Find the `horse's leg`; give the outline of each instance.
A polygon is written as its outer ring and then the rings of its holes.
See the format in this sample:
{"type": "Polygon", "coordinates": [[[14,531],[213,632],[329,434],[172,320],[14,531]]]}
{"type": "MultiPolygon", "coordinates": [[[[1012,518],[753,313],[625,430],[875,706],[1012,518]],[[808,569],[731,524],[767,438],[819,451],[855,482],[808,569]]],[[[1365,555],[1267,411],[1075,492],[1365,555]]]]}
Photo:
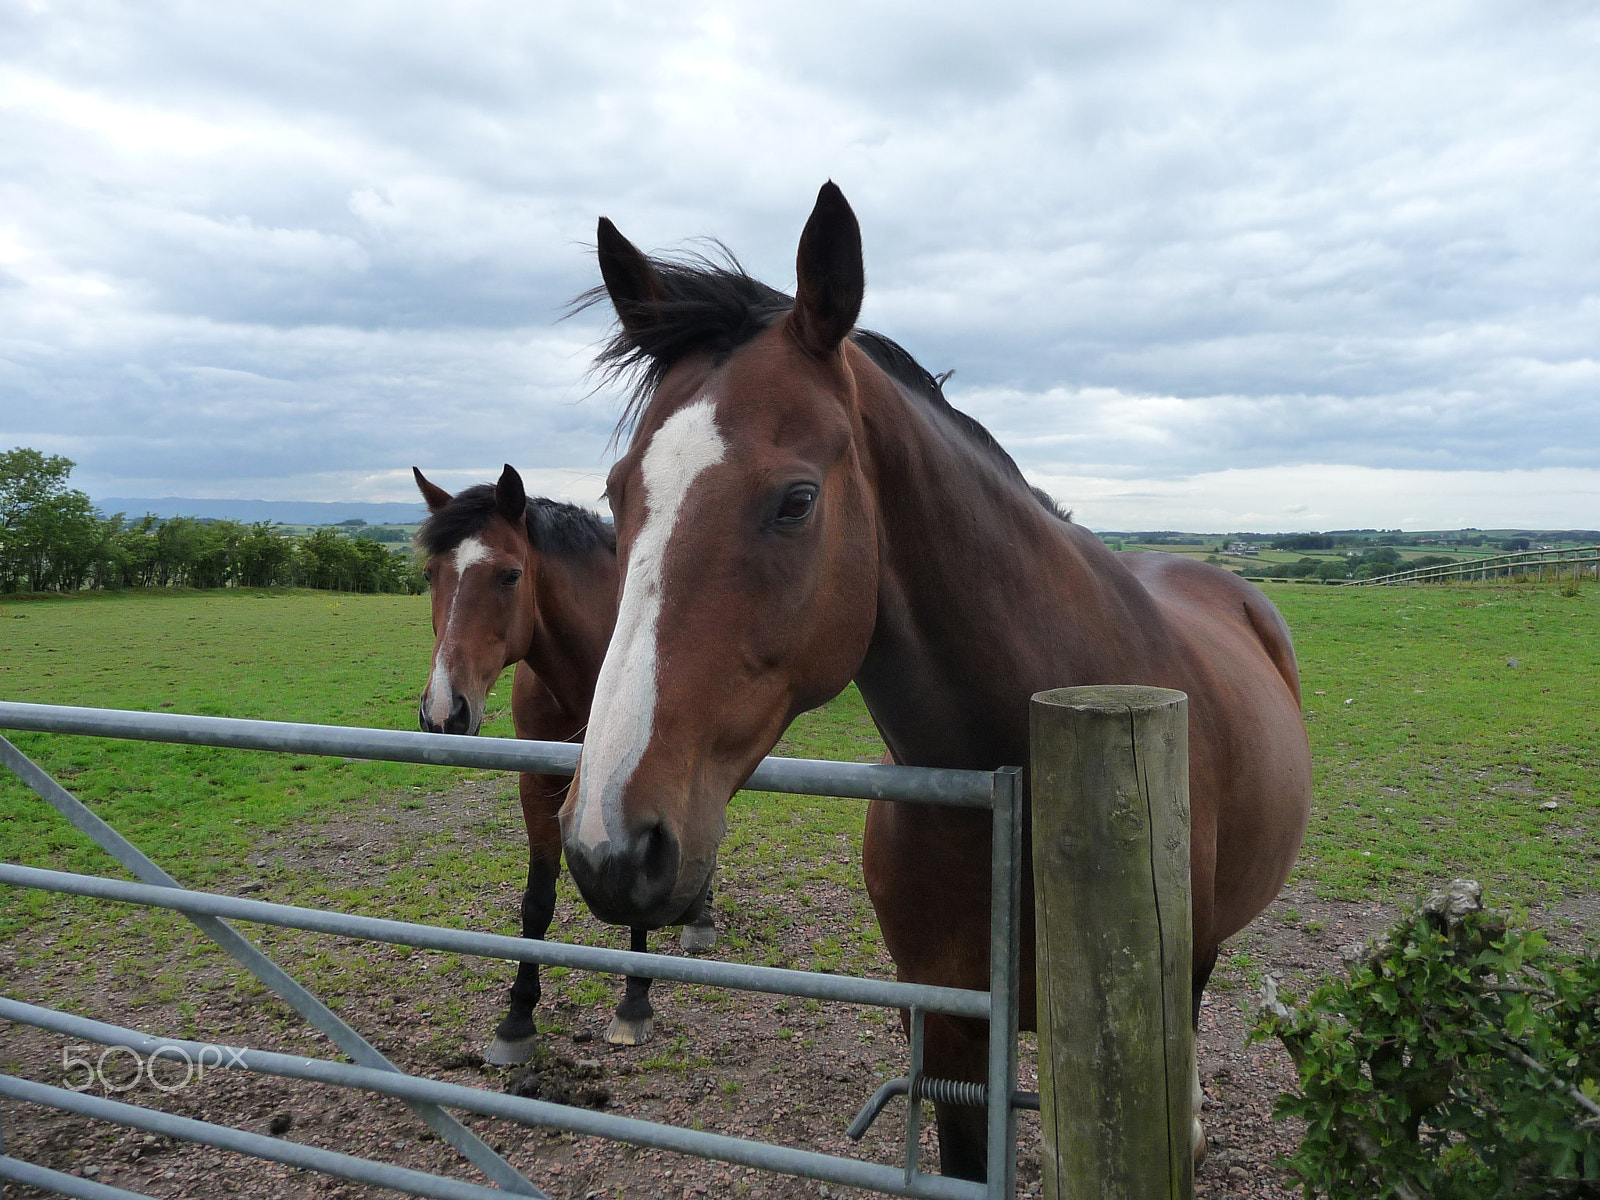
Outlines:
{"type": "MultiPolygon", "coordinates": [[[[650,978],[626,976],[624,994],[616,1009],[606,1035],[607,1042],[618,1045],[640,1045],[650,1041],[653,1025],[653,1009],[649,1000],[650,978]]],[[[647,951],[647,929],[635,928],[630,931],[630,950],[639,953],[647,951]]]]}
{"type": "Polygon", "coordinates": [[[714,889],[708,887],[700,915],[691,923],[683,927],[680,939],[680,945],[685,952],[695,954],[703,953],[715,947],[717,940],[717,935],[712,908],[714,889]]]}
{"type": "Polygon", "coordinates": [[[1198,1065],[1198,1051],[1200,1019],[1204,990],[1218,958],[1219,947],[1212,947],[1209,953],[1195,964],[1192,976],[1192,1021],[1195,1039],[1195,1050],[1192,1065],[1192,1150],[1194,1166],[1198,1168],[1207,1157],[1208,1143],[1201,1116],[1205,1096],[1200,1080],[1198,1065]]]}
{"type": "MultiPolygon", "coordinates": [[[[863,872],[883,936],[903,981],[985,989],[989,980],[989,927],[987,905],[980,908],[961,901],[975,889],[987,890],[987,818],[916,805],[874,800],[869,807],[862,856],[863,872]]],[[[929,1013],[924,1022],[923,1073],[928,1077],[980,1084],[987,1082],[989,1022],[929,1013]]],[[[934,1107],[940,1147],[940,1169],[944,1175],[974,1180],[985,1179],[987,1163],[987,1122],[985,1109],[935,1103],[934,1107]]],[[[1022,963],[1020,1021],[1027,1028],[1031,1017],[1032,967],[1022,963]]],[[[1031,905],[1024,905],[1020,938],[1026,947],[1033,937],[1031,905]]],[[[1021,894],[1031,895],[1032,879],[1025,867],[1021,894]]],[[[910,1037],[909,1013],[901,1012],[902,1027],[910,1037]]]]}
{"type": "MultiPolygon", "coordinates": [[[[983,1082],[987,1079],[987,1024],[930,1014],[925,1019],[924,1073],[930,1077],[983,1082]]],[[[934,1108],[939,1138],[941,1171],[944,1175],[980,1181],[987,1177],[987,1117],[984,1109],[935,1103],[934,1108]]],[[[1200,1082],[1196,1053],[1191,1076],[1193,1115],[1191,1148],[1197,1168],[1207,1155],[1207,1142],[1200,1116],[1204,1095],[1200,1082]]],[[[1216,963],[1218,953],[1215,947],[1206,958],[1194,966],[1192,1019],[1197,1038],[1203,990],[1216,963]]]]}
{"type": "MultiPolygon", "coordinates": [[[[933,1077],[985,1083],[987,1077],[987,1024],[931,1014],[925,1019],[924,1074],[933,1077]]],[[[987,1117],[984,1109],[935,1103],[934,1108],[939,1138],[942,1174],[979,1181],[987,1177],[987,1117]]],[[[1208,1146],[1200,1115],[1204,1097],[1199,1076],[1197,1051],[1191,1075],[1193,1114],[1191,1147],[1196,1168],[1205,1160],[1208,1146]]],[[[1216,947],[1193,968],[1192,1019],[1198,1045],[1199,1021],[1203,992],[1219,955],[1216,947]]]]}
{"type": "MultiPolygon", "coordinates": [[[[568,783],[564,778],[524,773],[519,778],[519,791],[528,839],[529,861],[527,880],[521,907],[522,937],[542,940],[552,922],[556,903],[556,880],[560,869],[561,849],[558,815],[568,783]]],[[[520,963],[510,994],[508,1011],[497,1028],[494,1039],[485,1054],[485,1061],[494,1065],[514,1065],[531,1059],[538,1036],[532,1013],[541,996],[537,963],[520,963]]]]}
{"type": "MultiPolygon", "coordinates": [[[[988,1023],[928,1013],[925,1019],[924,1076],[980,1083],[986,1082],[988,1023]]],[[[984,1108],[934,1103],[934,1111],[939,1140],[941,1174],[951,1177],[982,1181],[987,1176],[987,1116],[984,1108]]],[[[909,1036],[908,1015],[902,1012],[902,1022],[909,1036]]]]}

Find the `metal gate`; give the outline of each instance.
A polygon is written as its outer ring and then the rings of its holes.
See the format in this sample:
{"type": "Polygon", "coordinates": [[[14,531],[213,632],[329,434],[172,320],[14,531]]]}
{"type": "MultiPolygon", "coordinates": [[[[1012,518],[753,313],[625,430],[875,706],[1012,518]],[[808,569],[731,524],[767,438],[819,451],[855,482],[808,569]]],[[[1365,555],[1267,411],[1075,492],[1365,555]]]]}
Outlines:
{"type": "MultiPolygon", "coordinates": [[[[496,1185],[490,1188],[0,1074],[0,1095],[416,1195],[452,1200],[543,1193],[446,1110],[453,1109],[861,1188],[934,1200],[1000,1200],[1015,1194],[1015,1109],[1037,1106],[1037,1097],[1016,1091],[1021,774],[1015,766],[984,772],[766,758],[744,787],[749,790],[925,803],[992,811],[991,972],[989,992],[620,951],[400,922],[185,889],[2,737],[0,760],[142,882],[138,883],[0,863],[0,883],[180,911],[350,1057],[354,1064],[162,1037],[0,997],[0,1018],[110,1046],[235,1069],[357,1088],[399,1098],[496,1185]],[[508,1095],[406,1075],[226,922],[239,920],[426,949],[910,1011],[910,1073],[881,1087],[850,1129],[857,1138],[892,1095],[910,1096],[904,1164],[891,1166],[508,1095]],[[970,1104],[987,1110],[989,1179],[981,1184],[922,1172],[919,1161],[921,1103],[924,1098],[970,1104]],[[929,1012],[989,1020],[989,1067],[986,1085],[927,1078],[922,1072],[924,1015],[929,1012]]],[[[0,701],[0,728],[448,766],[572,775],[578,745],[32,704],[0,701]]],[[[136,1198],[137,1194],[6,1157],[0,1128],[0,1177],[88,1200],[136,1198]]]]}

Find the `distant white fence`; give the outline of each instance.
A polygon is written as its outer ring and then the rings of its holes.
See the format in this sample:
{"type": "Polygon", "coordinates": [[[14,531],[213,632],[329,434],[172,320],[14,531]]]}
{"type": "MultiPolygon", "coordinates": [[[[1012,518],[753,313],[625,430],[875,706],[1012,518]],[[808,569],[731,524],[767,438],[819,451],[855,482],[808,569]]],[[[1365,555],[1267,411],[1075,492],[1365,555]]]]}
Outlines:
{"type": "Polygon", "coordinates": [[[1530,550],[1412,569],[1362,580],[1351,581],[1349,586],[1390,585],[1443,582],[1449,580],[1484,580],[1532,574],[1536,569],[1541,579],[1551,575],[1558,579],[1565,574],[1580,578],[1591,573],[1600,581],[1600,545],[1562,550],[1530,550]]]}

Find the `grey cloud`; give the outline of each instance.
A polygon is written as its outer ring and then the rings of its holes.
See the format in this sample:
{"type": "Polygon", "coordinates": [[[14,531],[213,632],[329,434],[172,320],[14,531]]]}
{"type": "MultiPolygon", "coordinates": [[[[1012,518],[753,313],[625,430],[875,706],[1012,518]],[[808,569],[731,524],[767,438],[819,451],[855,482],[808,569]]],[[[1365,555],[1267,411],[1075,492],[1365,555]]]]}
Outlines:
{"type": "Polygon", "coordinates": [[[320,326],[268,336],[257,330],[189,323],[160,339],[166,353],[132,365],[115,355],[15,364],[9,379],[40,403],[29,411],[6,414],[7,437],[23,444],[49,443],[83,463],[85,479],[108,491],[116,480],[188,480],[189,490],[217,494],[248,483],[252,494],[277,498],[276,477],[379,473],[415,462],[447,468],[515,459],[533,466],[549,463],[599,469],[599,448],[610,431],[611,405],[583,401],[585,391],[569,382],[587,359],[582,342],[525,330],[503,334],[370,334],[320,326]]]}
{"type": "Polygon", "coordinates": [[[428,452],[442,468],[527,456],[520,466],[586,468],[603,460],[612,407],[581,400],[594,321],[557,323],[565,301],[595,280],[586,244],[602,211],[647,248],[715,234],[771,283],[789,286],[798,227],[822,178],[840,181],[864,222],[870,287],[864,321],[900,339],[934,370],[957,369],[950,391],[1038,470],[1131,480],[1313,461],[1437,471],[1579,464],[1600,433],[1594,330],[1600,310],[1600,86],[1593,72],[1600,20],[1578,4],[1503,12],[1450,5],[969,7],[486,5],[355,10],[313,5],[11,9],[0,17],[0,101],[8,128],[0,159],[0,440],[71,452],[98,478],[186,480],[365,478],[428,452]]]}

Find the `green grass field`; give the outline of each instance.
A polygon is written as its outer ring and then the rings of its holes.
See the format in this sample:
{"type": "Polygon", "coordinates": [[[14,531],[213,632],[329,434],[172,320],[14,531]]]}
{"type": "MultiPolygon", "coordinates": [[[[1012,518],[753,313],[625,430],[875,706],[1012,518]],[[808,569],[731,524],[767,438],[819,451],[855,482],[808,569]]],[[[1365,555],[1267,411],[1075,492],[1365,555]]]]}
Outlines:
{"type": "Polygon", "coordinates": [[[1470,875],[1501,894],[1532,902],[1550,891],[1593,890],[1600,875],[1600,734],[1594,725],[1595,681],[1600,678],[1600,591],[1591,585],[1569,598],[1552,585],[1462,586],[1357,589],[1268,584],[1268,592],[1294,628],[1315,767],[1315,805],[1300,872],[1340,898],[1405,893],[1455,875],[1470,875]]]}
{"type": "MultiPolygon", "coordinates": [[[[158,592],[0,600],[0,698],[23,701],[414,729],[417,697],[426,679],[432,642],[426,597],[346,595],[301,591],[158,592]]],[[[485,927],[480,893],[486,880],[520,884],[527,860],[512,776],[497,773],[111,740],[19,733],[10,739],[172,874],[190,886],[220,888],[247,874],[255,845],[270,837],[316,840],[320,823],[333,816],[383,822],[396,805],[415,807],[464,778],[494,779],[501,802],[470,844],[423,846],[397,863],[380,888],[314,873],[274,879],[273,899],[469,927],[485,927]]],[[[862,803],[747,793],[734,806],[724,856],[770,900],[769,927],[786,923],[787,878],[857,883],[862,803]],[[826,842],[842,851],[822,858],[807,852],[826,842]]],[[[0,770],[0,860],[84,872],[121,874],[108,857],[9,774],[0,770]]],[[[800,756],[874,761],[883,749],[854,690],[791,729],[778,752],[800,756]]],[[[58,948],[105,949],[106,927],[93,906],[41,892],[0,892],[0,939],[48,916],[58,948]]],[[[161,914],[138,913],[123,919],[117,940],[162,946],[188,934],[161,914]]],[[[509,672],[491,702],[484,733],[511,737],[509,672]]],[[[875,952],[865,943],[856,947],[818,946],[817,965],[838,967],[875,952]]],[[[730,949],[763,962],[763,948],[733,940],[730,949]]],[[[578,935],[613,941],[601,927],[590,922],[578,935]]],[[[865,897],[858,895],[859,925],[872,929],[865,897]]],[[[577,898],[564,877],[564,896],[577,898]]]]}
{"type": "MultiPolygon", "coordinates": [[[[1599,735],[1593,722],[1594,682],[1600,675],[1600,590],[1588,586],[1571,599],[1550,586],[1353,589],[1281,585],[1268,585],[1295,630],[1316,767],[1316,806],[1298,873],[1339,898],[1404,894],[1453,875],[1469,874],[1519,901],[1593,886],[1600,873],[1599,735]]],[[[0,693],[5,699],[411,729],[431,646],[425,597],[230,591],[0,600],[0,693]]],[[[489,773],[22,733],[12,739],[186,884],[203,887],[239,876],[252,846],[267,835],[315,838],[319,819],[354,816],[489,773]]],[[[857,885],[862,805],[809,798],[745,795],[735,801],[722,869],[758,882],[780,921],[796,880],[857,885]]],[[[498,776],[506,809],[485,823],[482,843],[421,854],[396,868],[381,892],[318,875],[273,892],[275,898],[454,924],[473,924],[473,891],[482,880],[520,880],[523,861],[509,777],[498,776]]],[[[115,874],[111,861],[9,776],[0,783],[0,858],[32,865],[115,874]]],[[[867,761],[882,751],[854,689],[793,727],[778,753],[867,761]]],[[[0,937],[61,909],[62,899],[35,893],[0,895],[0,937]]],[[[818,946],[817,964],[848,968],[868,947],[818,946]]],[[[486,733],[510,736],[509,716],[492,708],[486,733]]],[[[760,960],[760,946],[730,947],[760,960]]],[[[498,690],[501,705],[509,700],[509,675],[498,690]]]]}
{"type": "MultiPolygon", "coordinates": [[[[0,695],[12,700],[295,721],[415,728],[414,707],[429,666],[428,608],[426,598],[295,592],[215,591],[165,594],[158,592],[0,603],[0,695]]],[[[377,793],[436,781],[439,775],[409,766],[96,739],[17,734],[12,740],[135,842],[200,886],[245,851],[257,827],[274,828],[377,793]]],[[[10,860],[87,870],[103,861],[92,845],[8,779],[0,813],[0,853],[10,860]]]]}

